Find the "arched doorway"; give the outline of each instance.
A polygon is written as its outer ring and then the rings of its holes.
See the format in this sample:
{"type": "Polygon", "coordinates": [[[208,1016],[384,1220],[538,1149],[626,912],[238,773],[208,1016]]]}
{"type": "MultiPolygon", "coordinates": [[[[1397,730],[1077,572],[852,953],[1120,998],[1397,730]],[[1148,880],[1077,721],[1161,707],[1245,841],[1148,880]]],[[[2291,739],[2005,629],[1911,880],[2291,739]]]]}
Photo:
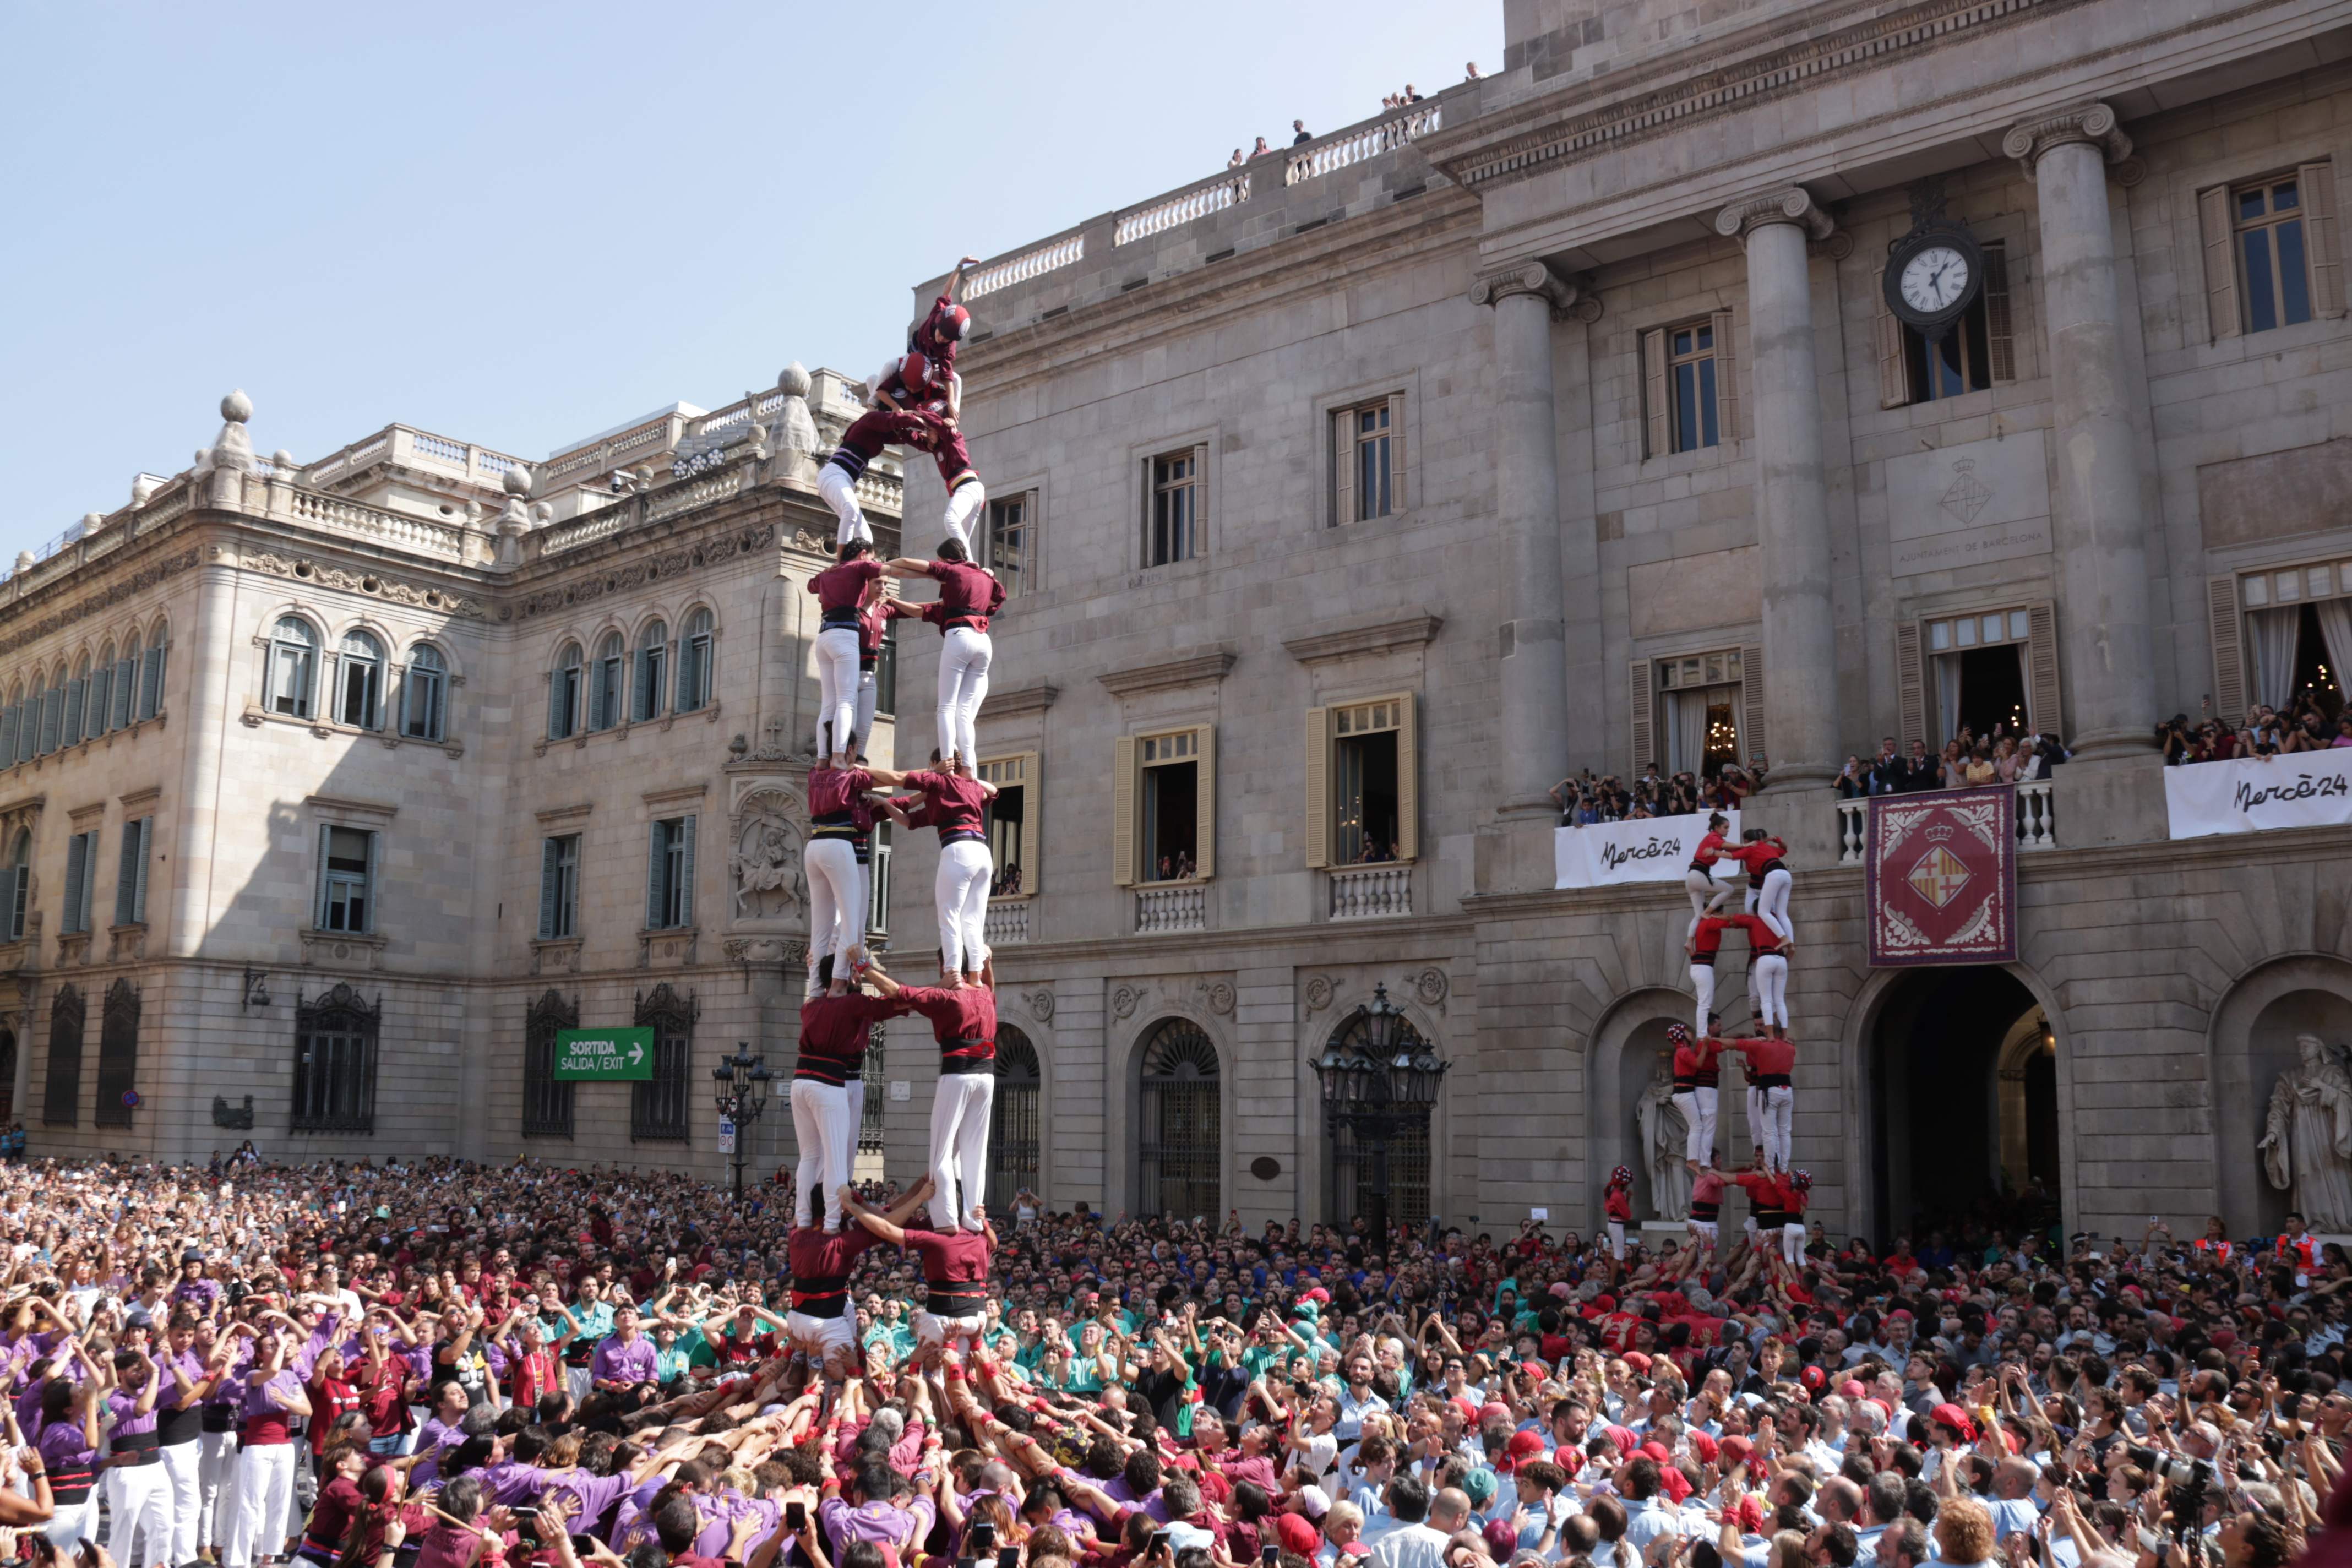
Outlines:
{"type": "Polygon", "coordinates": [[[1041,1067],[1034,1046],[1019,1028],[1000,1022],[996,1037],[995,1076],[989,1142],[990,1165],[986,1188],[992,1208],[1009,1214],[1020,1190],[1038,1191],[1041,1184],[1041,1067]]]}
{"type": "MultiPolygon", "coordinates": [[[[1325,1219],[1345,1236],[1357,1218],[1372,1221],[1372,1163],[1363,1155],[1351,1127],[1331,1117],[1326,1109],[1325,1219]]],[[[1387,1147],[1388,1212],[1391,1224],[1426,1225],[1432,1211],[1432,1112],[1431,1116],[1389,1138],[1387,1147]]],[[[1366,1054],[1371,1040],[1371,1014],[1360,1007],[1334,1028],[1328,1046],[1343,1054],[1366,1054]]],[[[1399,1017],[1395,1050],[1418,1054],[1430,1048],[1408,1018],[1399,1017]]]]}
{"type": "Polygon", "coordinates": [[[1222,1073],[1214,1045],[1200,1026],[1184,1018],[1171,1016],[1152,1026],[1139,1053],[1139,1086],[1137,1139],[1138,1162],[1136,1213],[1139,1215],[1170,1215],[1187,1219],[1203,1215],[1213,1221],[1222,1216],[1222,1073]]]}
{"type": "Polygon", "coordinates": [[[1923,969],[1897,979],[1879,1009],[1870,1043],[1874,1208],[1882,1244],[1901,1234],[1917,1242],[1930,1232],[1976,1224],[2009,1230],[2045,1230],[2060,1223],[2062,1152],[2055,1037],[2038,1000],[2017,976],[1999,965],[1923,969]]]}

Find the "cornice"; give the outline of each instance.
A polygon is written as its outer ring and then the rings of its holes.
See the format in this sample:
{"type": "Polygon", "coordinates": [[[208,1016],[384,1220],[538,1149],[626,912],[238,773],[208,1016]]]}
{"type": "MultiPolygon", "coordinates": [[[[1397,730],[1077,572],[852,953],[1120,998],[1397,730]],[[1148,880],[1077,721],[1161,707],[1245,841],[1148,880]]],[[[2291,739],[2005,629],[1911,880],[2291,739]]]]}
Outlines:
{"type": "Polygon", "coordinates": [[[1221,680],[1237,660],[1237,653],[1229,646],[1224,645],[1192,655],[1157,659],[1146,665],[1101,674],[1097,679],[1112,695],[1122,698],[1153,690],[1204,684],[1221,680]]]}
{"type": "MultiPolygon", "coordinates": [[[[1008,987],[1017,973],[1021,984],[1033,985],[1057,978],[1076,978],[1087,984],[1198,972],[1202,956],[1230,956],[1236,946],[1281,964],[1280,947],[1297,944],[1312,952],[1292,966],[1300,969],[1394,961],[1402,952],[1412,952],[1409,962],[1434,961],[1450,955],[1433,944],[1472,935],[1476,923],[1465,915],[1431,915],[1372,921],[1245,927],[1142,936],[1130,933],[1057,942],[1023,943],[995,950],[1008,987]],[[1066,963],[1097,965],[1074,977],[1038,973],[1041,968],[1066,963]]],[[[894,957],[937,951],[932,947],[894,949],[894,957]]]]}
{"type": "Polygon", "coordinates": [[[1348,625],[1285,640],[1283,646],[1297,662],[1309,666],[1361,655],[1390,653],[1424,645],[1433,640],[1444,622],[1440,616],[1423,614],[1400,619],[1348,625]]]}
{"type": "Polygon", "coordinates": [[[984,700],[979,715],[982,719],[1006,718],[1042,712],[1050,707],[1058,696],[1059,687],[1043,681],[1019,687],[992,689],[984,700]]]}

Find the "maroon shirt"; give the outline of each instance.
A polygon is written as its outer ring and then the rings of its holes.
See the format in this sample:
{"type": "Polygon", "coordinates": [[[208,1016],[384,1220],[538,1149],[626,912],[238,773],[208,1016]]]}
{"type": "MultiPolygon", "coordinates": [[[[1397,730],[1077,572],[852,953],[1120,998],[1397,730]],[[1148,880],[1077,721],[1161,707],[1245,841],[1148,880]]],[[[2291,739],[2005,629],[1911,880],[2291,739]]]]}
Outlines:
{"type": "Polygon", "coordinates": [[[993,1241],[992,1226],[983,1233],[950,1232],[909,1228],[905,1231],[905,1246],[918,1253],[931,1299],[931,1310],[941,1315],[960,1315],[981,1310],[976,1305],[965,1308],[961,1303],[984,1300],[993,1241]]]}
{"type": "Polygon", "coordinates": [[[794,1079],[808,1079],[838,1088],[859,1077],[873,1025],[902,1015],[906,1009],[897,1003],[854,991],[841,997],[820,995],[802,1003],[798,1057],[793,1074],[794,1079]]]}
{"type": "Polygon", "coordinates": [[[1003,585],[989,573],[972,563],[935,561],[927,569],[927,574],[940,584],[940,602],[944,613],[943,632],[956,623],[967,624],[983,634],[988,628],[988,620],[1001,606],[1004,599],[1003,585]]]}
{"type": "Polygon", "coordinates": [[[929,451],[940,422],[918,413],[870,410],[850,425],[828,461],[849,471],[853,476],[861,475],[866,468],[889,444],[907,444],[929,451]]]}
{"type": "Polygon", "coordinates": [[[862,795],[875,786],[870,773],[863,769],[819,768],[813,768],[808,776],[808,802],[813,824],[819,826],[836,826],[852,817],[862,795]]]}
{"type": "Polygon", "coordinates": [[[787,1255],[792,1279],[792,1309],[820,1317],[838,1317],[845,1306],[848,1279],[854,1260],[879,1239],[860,1225],[849,1224],[841,1234],[832,1234],[816,1226],[795,1228],[788,1236],[787,1255]]]}
{"type": "Polygon", "coordinates": [[[936,826],[943,846],[956,834],[982,836],[987,795],[978,780],[926,770],[906,773],[904,783],[922,792],[929,825],[936,826]]]}
{"type": "Polygon", "coordinates": [[[982,985],[949,989],[902,985],[896,999],[930,1021],[941,1053],[941,1071],[984,1071],[994,1058],[997,1017],[993,993],[982,985]]]}
{"type": "Polygon", "coordinates": [[[807,590],[819,597],[824,611],[856,611],[867,584],[883,575],[883,566],[869,556],[839,563],[815,574],[807,584],[807,590]]]}

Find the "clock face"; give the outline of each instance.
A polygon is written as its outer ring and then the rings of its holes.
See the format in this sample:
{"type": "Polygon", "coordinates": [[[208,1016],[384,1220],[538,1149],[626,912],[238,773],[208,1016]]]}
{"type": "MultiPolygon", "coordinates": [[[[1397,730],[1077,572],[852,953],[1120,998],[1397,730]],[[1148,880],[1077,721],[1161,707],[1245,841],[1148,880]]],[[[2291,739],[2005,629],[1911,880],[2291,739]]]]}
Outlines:
{"type": "Polygon", "coordinates": [[[1903,268],[1898,286],[1903,301],[1923,315],[1934,315],[1950,310],[1966,297],[1971,281],[1971,268],[1969,259],[1959,249],[1947,244],[1928,245],[1909,258],[1903,268]]]}

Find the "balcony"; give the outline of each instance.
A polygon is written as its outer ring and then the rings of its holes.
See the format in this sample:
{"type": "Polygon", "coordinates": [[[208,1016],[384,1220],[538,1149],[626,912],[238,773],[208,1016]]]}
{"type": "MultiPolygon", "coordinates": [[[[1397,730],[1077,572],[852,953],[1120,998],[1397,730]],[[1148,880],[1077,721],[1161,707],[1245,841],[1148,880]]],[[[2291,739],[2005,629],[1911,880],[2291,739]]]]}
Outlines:
{"type": "Polygon", "coordinates": [[[1333,921],[1358,920],[1410,916],[1412,912],[1412,868],[1408,865],[1388,865],[1369,868],[1332,870],[1328,876],[1328,919],[1333,921]]]}
{"type": "Polygon", "coordinates": [[[1135,930],[1138,934],[1158,934],[1205,931],[1205,886],[1198,882],[1139,889],[1135,895],[1135,930]]]}
{"type": "Polygon", "coordinates": [[[984,938],[990,948],[1026,943],[1031,941],[1031,910],[1034,900],[1026,899],[1000,900],[992,900],[987,908],[984,927],[984,938]]]}
{"type": "MultiPolygon", "coordinates": [[[[2058,847],[2052,781],[2040,780],[2015,784],[2017,847],[2021,852],[2058,847]]],[[[1864,799],[1837,801],[1838,823],[1839,865],[1861,865],[1864,859],[1867,834],[1867,802],[1864,799]]]]}

